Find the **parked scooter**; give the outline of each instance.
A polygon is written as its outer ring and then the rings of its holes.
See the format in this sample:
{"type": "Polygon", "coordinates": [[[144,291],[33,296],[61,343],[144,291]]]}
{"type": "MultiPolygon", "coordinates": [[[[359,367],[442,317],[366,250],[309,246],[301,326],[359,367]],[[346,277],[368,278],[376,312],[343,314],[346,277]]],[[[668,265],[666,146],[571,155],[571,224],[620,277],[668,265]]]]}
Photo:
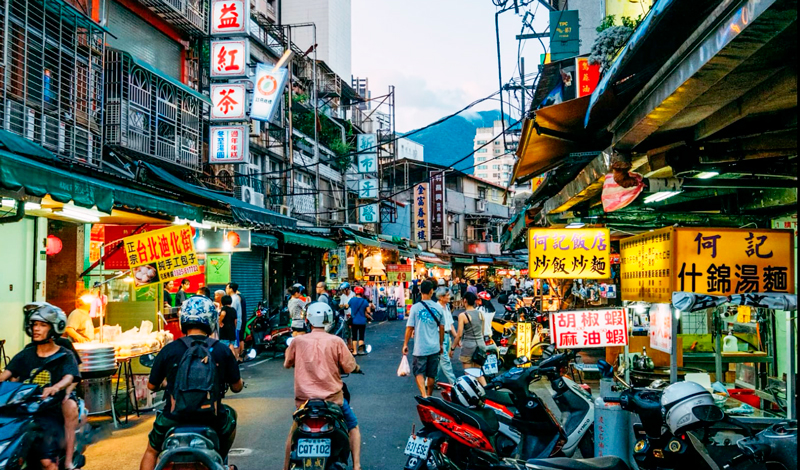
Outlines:
{"type": "Polygon", "coordinates": [[[247,322],[245,326],[245,350],[249,359],[253,359],[263,351],[273,351],[273,356],[285,350],[287,346],[286,340],[291,336],[291,321],[286,307],[278,307],[271,309],[263,302],[259,302],[256,312],[247,322]]]}

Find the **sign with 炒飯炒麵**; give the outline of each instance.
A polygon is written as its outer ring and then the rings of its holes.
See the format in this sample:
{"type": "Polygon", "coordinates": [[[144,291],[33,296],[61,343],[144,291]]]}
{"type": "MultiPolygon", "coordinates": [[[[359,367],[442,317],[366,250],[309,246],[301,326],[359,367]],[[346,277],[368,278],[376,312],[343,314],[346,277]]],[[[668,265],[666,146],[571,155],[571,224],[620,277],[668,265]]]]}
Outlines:
{"type": "Polygon", "coordinates": [[[249,142],[248,126],[210,126],[209,157],[209,164],[247,163],[249,159],[249,154],[248,150],[249,142]]]}
{"type": "Polygon", "coordinates": [[[529,277],[534,278],[557,279],[606,279],[611,277],[610,264],[610,239],[609,230],[601,228],[594,229],[558,229],[530,228],[528,235],[529,265],[529,277]]]}
{"type": "Polygon", "coordinates": [[[210,117],[212,121],[246,120],[246,106],[245,102],[246,96],[246,85],[239,83],[226,83],[224,84],[214,84],[210,85],[210,93],[212,103],[210,117]]]}
{"type": "Polygon", "coordinates": [[[407,282],[411,281],[412,273],[412,266],[407,264],[386,264],[386,271],[387,281],[392,282],[407,282]]]}
{"type": "Polygon", "coordinates": [[[372,203],[370,204],[363,204],[358,207],[359,223],[378,223],[380,220],[379,203],[372,203]]]}
{"type": "Polygon", "coordinates": [[[212,78],[239,78],[247,76],[247,62],[249,58],[249,41],[246,39],[235,39],[231,40],[212,40],[210,44],[211,49],[210,59],[211,61],[210,74],[212,78]]]}
{"type": "Polygon", "coordinates": [[[588,348],[596,348],[612,346],[623,346],[628,344],[627,317],[624,308],[614,309],[566,311],[552,312],[550,320],[552,334],[551,340],[557,349],[588,348]]]}
{"type": "Polygon", "coordinates": [[[429,224],[428,201],[428,183],[421,183],[414,186],[412,198],[413,223],[412,232],[416,241],[429,241],[429,224]]]}
{"type": "Polygon", "coordinates": [[[430,240],[442,240],[445,236],[445,183],[443,171],[432,171],[430,174],[430,240]]]}
{"type": "Polygon", "coordinates": [[[271,66],[264,64],[258,64],[254,82],[253,99],[250,112],[251,119],[266,121],[271,121],[274,117],[283,94],[284,89],[288,78],[288,69],[284,67],[275,69],[271,66]]]}
{"type": "Polygon", "coordinates": [[[123,239],[123,244],[128,262],[134,277],[136,287],[157,283],[162,283],[200,273],[200,269],[195,251],[192,228],[188,225],[179,225],[131,236],[123,239]]]}
{"type": "Polygon", "coordinates": [[[250,18],[250,2],[246,0],[211,0],[210,10],[211,24],[210,32],[211,36],[242,35],[247,35],[250,18]]]}

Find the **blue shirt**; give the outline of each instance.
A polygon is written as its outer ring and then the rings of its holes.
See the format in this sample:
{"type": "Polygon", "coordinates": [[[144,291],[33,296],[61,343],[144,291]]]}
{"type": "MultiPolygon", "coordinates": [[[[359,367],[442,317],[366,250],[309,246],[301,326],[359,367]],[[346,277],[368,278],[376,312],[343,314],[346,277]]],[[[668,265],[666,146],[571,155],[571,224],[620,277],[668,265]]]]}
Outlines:
{"type": "Polygon", "coordinates": [[[369,303],[366,299],[359,297],[355,297],[349,300],[348,305],[351,311],[352,324],[357,325],[365,325],[367,321],[366,316],[366,309],[369,305],[369,303]]]}

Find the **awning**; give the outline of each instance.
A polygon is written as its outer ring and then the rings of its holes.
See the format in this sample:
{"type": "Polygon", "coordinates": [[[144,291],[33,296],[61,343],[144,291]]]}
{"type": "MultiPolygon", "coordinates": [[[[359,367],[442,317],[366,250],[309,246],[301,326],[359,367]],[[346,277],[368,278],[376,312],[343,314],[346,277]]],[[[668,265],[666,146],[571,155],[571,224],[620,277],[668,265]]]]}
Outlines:
{"type": "Polygon", "coordinates": [[[452,269],[452,268],[451,264],[442,262],[444,263],[425,263],[425,267],[429,269],[433,268],[452,269]]]}
{"type": "Polygon", "coordinates": [[[422,252],[416,256],[416,260],[423,262],[427,264],[433,264],[442,267],[449,267],[450,264],[444,261],[437,256],[433,253],[427,252],[422,252]]]}
{"type": "Polygon", "coordinates": [[[399,247],[396,245],[392,243],[388,242],[382,242],[384,241],[380,242],[380,248],[384,250],[391,251],[399,252],[399,247]]]}
{"type": "Polygon", "coordinates": [[[461,257],[455,256],[457,257],[453,257],[452,261],[456,263],[465,264],[472,264],[475,260],[471,257],[461,257]]]}
{"type": "Polygon", "coordinates": [[[357,235],[352,231],[347,229],[343,229],[343,233],[347,236],[352,239],[358,244],[371,247],[377,248],[381,248],[381,243],[377,240],[364,236],[357,235]]]}
{"type": "Polygon", "coordinates": [[[126,52],[120,51],[122,53],[130,56],[131,60],[138,66],[166,81],[188,94],[209,105],[213,104],[210,98],[200,93],[176,79],[154,67],[150,64],[141,60],[126,52]]]}
{"type": "Polygon", "coordinates": [[[417,255],[414,252],[407,250],[400,249],[399,251],[399,255],[403,257],[409,258],[413,258],[417,255]]]}
{"type": "Polygon", "coordinates": [[[475,259],[477,263],[486,264],[492,264],[494,263],[494,259],[490,257],[479,257],[475,259]]]}
{"type": "Polygon", "coordinates": [[[338,247],[337,243],[329,239],[310,235],[291,232],[280,232],[283,237],[284,243],[297,245],[326,250],[336,249],[338,247]]]}
{"type": "Polygon", "coordinates": [[[174,176],[166,170],[146,162],[141,162],[151,173],[163,182],[172,187],[174,191],[187,193],[201,198],[219,202],[229,205],[235,221],[249,225],[270,225],[282,227],[296,227],[297,220],[279,213],[262,208],[223,194],[185,182],[174,176]]]}
{"type": "Polygon", "coordinates": [[[136,210],[141,212],[172,216],[188,220],[193,220],[199,222],[203,221],[203,209],[200,207],[186,204],[136,190],[115,185],[114,194],[114,206],[126,209],[136,210]]]}
{"type": "Polygon", "coordinates": [[[279,241],[277,237],[267,234],[261,233],[251,232],[251,245],[257,246],[277,249],[279,241]]]}
{"type": "Polygon", "coordinates": [[[20,136],[5,130],[0,130],[0,146],[6,150],[19,155],[38,158],[44,160],[58,161],[58,159],[50,152],[44,148],[20,136]]]}

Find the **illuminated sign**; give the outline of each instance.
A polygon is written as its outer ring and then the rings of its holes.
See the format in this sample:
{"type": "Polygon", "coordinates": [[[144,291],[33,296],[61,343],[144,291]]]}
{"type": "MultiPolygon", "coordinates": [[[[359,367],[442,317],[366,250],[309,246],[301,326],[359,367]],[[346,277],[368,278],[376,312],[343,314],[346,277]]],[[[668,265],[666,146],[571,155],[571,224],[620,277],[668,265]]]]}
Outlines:
{"type": "Polygon", "coordinates": [[[200,273],[200,269],[194,247],[192,228],[187,225],[182,226],[173,226],[124,238],[123,243],[127,260],[132,272],[137,287],[158,283],[162,283],[200,273]]]}
{"type": "Polygon", "coordinates": [[[247,64],[249,56],[249,41],[245,39],[237,40],[212,40],[210,45],[211,49],[210,59],[211,61],[210,74],[212,78],[237,78],[246,77],[248,72],[247,68],[247,64]]]}
{"type": "Polygon", "coordinates": [[[650,338],[650,347],[671,355],[672,337],[672,307],[666,303],[660,303],[651,305],[649,314],[650,322],[649,334],[650,338]]]}
{"type": "Polygon", "coordinates": [[[623,308],[618,309],[586,310],[552,312],[550,320],[552,331],[551,340],[557,349],[573,349],[598,348],[612,346],[623,346],[628,344],[627,316],[623,308]]]}
{"type": "Polygon", "coordinates": [[[265,121],[269,121],[273,119],[279,107],[278,105],[282,97],[288,76],[288,68],[283,68],[275,69],[265,64],[258,64],[255,77],[253,99],[250,118],[265,121]]]}
{"type": "Polygon", "coordinates": [[[227,83],[223,84],[214,84],[210,85],[210,89],[212,104],[210,117],[212,121],[236,120],[246,120],[246,107],[245,103],[246,95],[246,85],[238,83],[227,83]]]}
{"type": "Polygon", "coordinates": [[[528,233],[529,267],[529,276],[533,278],[558,279],[606,279],[611,277],[610,264],[610,237],[608,229],[553,229],[531,228],[528,233]]]}
{"type": "Polygon", "coordinates": [[[440,171],[432,171],[430,174],[431,194],[430,211],[430,231],[432,240],[442,240],[445,236],[445,185],[444,172],[440,171]]]}
{"type": "Polygon", "coordinates": [[[576,59],[576,91],[577,97],[581,97],[591,95],[597,87],[600,75],[600,64],[589,64],[589,60],[588,57],[580,57],[576,59]]]}
{"type": "Polygon", "coordinates": [[[249,162],[249,130],[248,126],[211,126],[210,131],[209,154],[209,163],[214,164],[245,163],[249,162]]]}
{"type": "Polygon", "coordinates": [[[211,32],[211,36],[237,35],[247,35],[250,16],[249,7],[250,5],[248,0],[211,0],[211,32]]]}
{"type": "Polygon", "coordinates": [[[412,275],[412,266],[405,264],[386,264],[386,274],[388,282],[406,282],[411,281],[412,275]]]}

